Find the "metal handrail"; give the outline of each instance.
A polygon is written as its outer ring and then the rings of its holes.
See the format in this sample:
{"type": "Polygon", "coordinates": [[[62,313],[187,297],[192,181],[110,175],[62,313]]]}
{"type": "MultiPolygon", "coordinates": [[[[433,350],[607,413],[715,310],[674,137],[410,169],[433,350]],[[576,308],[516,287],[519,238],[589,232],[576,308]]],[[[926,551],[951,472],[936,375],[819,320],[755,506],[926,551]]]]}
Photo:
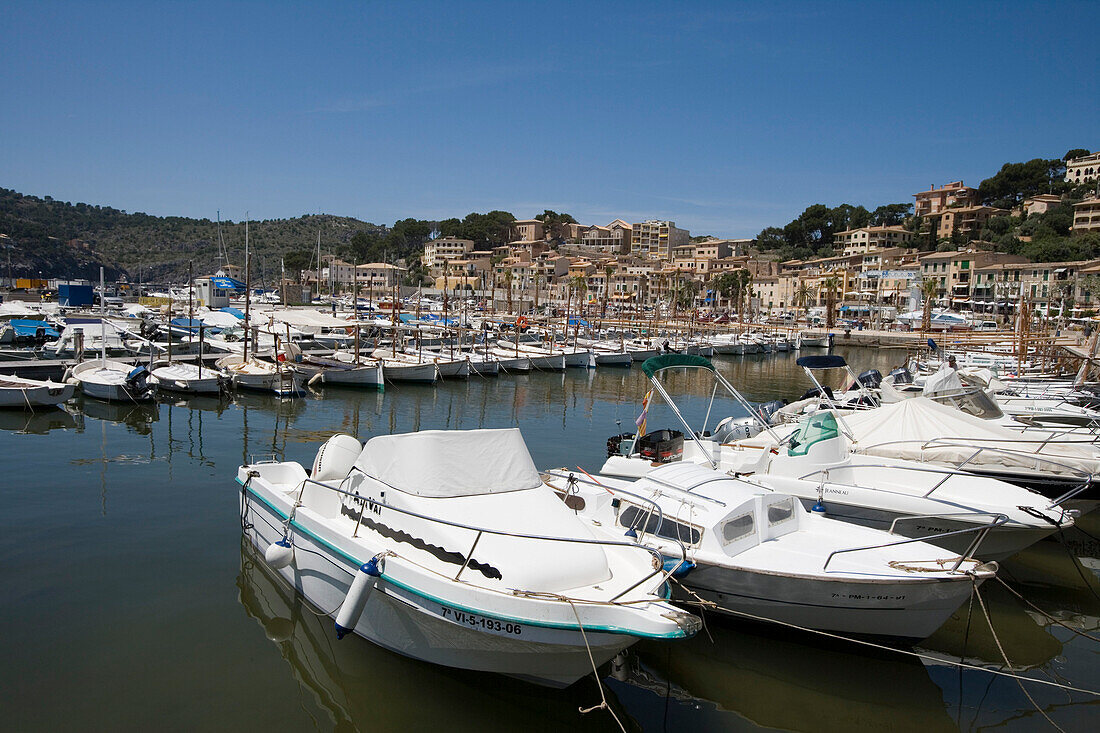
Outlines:
{"type": "MultiPolygon", "coordinates": [[[[1047,508],[1058,506],[1063,502],[1082,492],[1093,482],[1094,474],[1053,460],[1045,456],[990,446],[980,446],[977,450],[958,466],[958,469],[967,464],[983,451],[996,452],[1025,458],[1029,461],[1033,461],[1060,468],[1069,473],[1068,479],[1081,480],[1080,485],[1053,500],[1047,508]]],[[[975,446],[952,442],[942,442],[956,439],[937,438],[926,441],[890,441],[869,446],[866,448],[876,448],[888,445],[899,445],[909,443],[919,443],[922,451],[926,448],[947,447],[962,447],[971,448],[975,446]]],[[[898,468],[921,471],[921,467],[894,466],[898,468]]],[[[944,482],[942,481],[924,496],[927,497],[944,482]]],[[[952,469],[940,469],[948,472],[952,469]]],[[[958,473],[968,473],[961,471],[954,471],[958,473]]],[[[1007,440],[1003,442],[1015,442],[1007,440]]],[[[878,467],[888,467],[884,465],[878,467]]]]}
{"type": "MultiPolygon", "coordinates": [[[[976,552],[978,547],[985,538],[989,531],[1005,523],[1009,520],[1005,514],[980,513],[995,516],[989,524],[939,534],[862,547],[837,550],[831,552],[823,565],[822,572],[825,572],[833,557],[839,554],[877,549],[918,542],[941,539],[947,537],[973,532],[979,533],[975,540],[959,557],[949,572],[957,572],[962,563],[976,552]]],[[[951,515],[923,515],[927,517],[949,516],[951,515]]],[[[894,528],[891,524],[891,534],[894,528]]]]}
{"type": "MultiPolygon", "coordinates": [[[[649,521],[648,517],[653,516],[653,509],[657,511],[658,523],[656,527],[660,528],[664,523],[665,519],[663,509],[659,504],[650,498],[618,487],[611,487],[600,483],[591,478],[587,480],[577,476],[570,471],[566,476],[554,468],[544,472],[546,475],[600,487],[613,494],[618,493],[636,500],[640,503],[652,506],[647,512],[647,518],[641,529],[637,542],[641,543],[646,533],[645,528],[649,521]]],[[[680,547],[681,555],[680,561],[668,571],[668,576],[672,575],[677,569],[687,561],[687,548],[679,537],[673,539],[653,533],[662,539],[674,542],[680,547]]],[[[637,584],[622,593],[630,592],[637,584]]],[[[672,521],[680,523],[677,519],[672,521]]],[[[635,529],[632,524],[631,529],[635,529]]]]}
{"type": "MultiPolygon", "coordinates": [[[[651,578],[662,573],[663,558],[659,551],[636,543],[622,541],[558,537],[537,535],[480,527],[429,516],[391,505],[383,498],[375,503],[382,507],[423,520],[473,532],[493,534],[521,539],[607,546],[617,546],[640,549],[650,554],[657,561],[655,570],[608,601],[612,603],[644,583],[651,578]]],[[[300,506],[301,496],[306,484],[312,484],[359,501],[365,501],[367,497],[338,488],[351,478],[350,472],[348,477],[341,480],[339,486],[332,486],[308,477],[302,479],[294,509],[300,506]]],[[[356,467],[352,467],[365,476],[395,490],[400,490],[356,467]]],[[[686,549],[680,542],[682,553],[681,564],[686,561],[686,549]]],[[[663,584],[676,568],[673,568],[661,581],[663,584]]],[[[288,522],[293,520],[293,510],[288,518],[288,522]]]]}

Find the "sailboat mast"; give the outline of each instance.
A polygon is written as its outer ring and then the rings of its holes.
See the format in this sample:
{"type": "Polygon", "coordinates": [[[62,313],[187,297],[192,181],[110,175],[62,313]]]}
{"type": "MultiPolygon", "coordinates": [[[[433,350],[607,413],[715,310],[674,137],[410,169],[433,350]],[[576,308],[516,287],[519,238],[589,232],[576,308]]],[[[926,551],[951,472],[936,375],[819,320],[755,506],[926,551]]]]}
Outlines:
{"type": "Polygon", "coordinates": [[[105,280],[104,269],[101,265],[100,272],[100,283],[101,327],[101,367],[106,369],[106,339],[105,280]]]}
{"type": "Polygon", "coordinates": [[[244,326],[245,327],[243,356],[246,362],[248,358],[248,352],[250,329],[250,263],[248,213],[246,212],[245,264],[245,282],[246,286],[244,326]]]}

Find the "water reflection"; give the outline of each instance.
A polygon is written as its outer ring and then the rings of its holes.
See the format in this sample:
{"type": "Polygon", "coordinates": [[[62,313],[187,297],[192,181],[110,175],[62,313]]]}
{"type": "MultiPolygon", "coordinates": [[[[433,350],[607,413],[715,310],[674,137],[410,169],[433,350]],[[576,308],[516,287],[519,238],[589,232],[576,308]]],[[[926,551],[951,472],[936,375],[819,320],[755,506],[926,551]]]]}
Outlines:
{"type": "MultiPolygon", "coordinates": [[[[125,425],[129,431],[142,435],[150,435],[152,423],[160,419],[158,407],[155,403],[128,403],[106,402],[89,398],[80,398],[74,404],[79,416],[117,424],[125,425]]],[[[78,430],[82,430],[86,427],[84,419],[78,419],[78,430]]]]}
{"type": "Polygon", "coordinates": [[[76,428],[77,422],[73,415],[60,406],[55,408],[41,408],[35,411],[6,409],[0,410],[0,429],[17,433],[45,435],[52,430],[67,430],[76,428]]]}
{"type": "MultiPolygon", "coordinates": [[[[576,709],[600,701],[593,683],[583,681],[564,691],[546,689],[496,675],[443,668],[394,654],[354,635],[337,642],[330,617],[320,615],[268,568],[261,557],[247,541],[242,541],[239,573],[237,577],[238,598],[248,616],[256,620],[300,684],[304,696],[300,703],[323,711],[336,731],[369,730],[400,731],[438,730],[475,732],[525,730],[612,730],[613,722],[604,710],[581,716],[576,709]]],[[[608,697],[621,719],[628,719],[612,695],[608,697]]]]}
{"type": "Polygon", "coordinates": [[[667,692],[681,701],[692,701],[734,713],[761,727],[797,731],[914,730],[935,731],[956,729],[946,709],[942,690],[932,681],[924,665],[916,658],[870,652],[847,644],[821,643],[819,639],[751,624],[732,623],[709,616],[708,633],[701,633],[689,641],[672,644],[640,643],[635,649],[625,680],[663,695],[667,692]]]}

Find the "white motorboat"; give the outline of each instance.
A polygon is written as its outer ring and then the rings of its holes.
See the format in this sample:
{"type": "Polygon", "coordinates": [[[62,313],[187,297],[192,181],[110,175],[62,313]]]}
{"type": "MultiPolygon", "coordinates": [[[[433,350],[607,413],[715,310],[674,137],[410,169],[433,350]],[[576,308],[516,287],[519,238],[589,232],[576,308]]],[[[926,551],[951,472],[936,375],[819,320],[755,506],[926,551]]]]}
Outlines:
{"type": "Polygon", "coordinates": [[[810,335],[807,331],[803,331],[798,334],[799,348],[816,347],[824,348],[828,346],[828,334],[810,335]]]}
{"type": "Polygon", "coordinates": [[[419,349],[413,345],[405,346],[404,354],[415,357],[419,362],[432,362],[437,366],[440,378],[468,378],[472,372],[470,362],[460,353],[452,356],[440,351],[428,349],[419,349]]]}
{"type": "Polygon", "coordinates": [[[705,368],[750,415],[756,411],[704,358],[670,355],[647,362],[642,369],[684,427],[684,432],[658,431],[639,438],[619,435],[608,441],[608,457],[601,474],[639,479],[661,464],[676,461],[706,465],[721,472],[745,477],[751,482],[773,490],[798,496],[803,504],[843,520],[924,539],[962,553],[978,538],[982,539],[977,557],[996,560],[1010,555],[1057,531],[1073,525],[1073,514],[1034,491],[993,478],[897,457],[868,456],[852,451],[860,442],[843,433],[832,411],[819,411],[799,424],[778,428],[759,426],[755,417],[721,421],[713,434],[690,428],[655,375],[666,368],[705,368]]]}
{"type": "Polygon", "coordinates": [[[478,347],[477,352],[487,358],[496,360],[500,369],[508,373],[526,373],[532,370],[531,360],[525,355],[517,355],[514,351],[497,346],[492,345],[484,347],[478,347]]]}
{"type": "Polygon", "coordinates": [[[153,399],[153,390],[148,382],[149,371],[143,366],[136,366],[112,360],[100,358],[77,365],[71,371],[71,378],[78,383],[84,395],[105,401],[134,402],[148,401],[153,399]]]}
{"type": "Polygon", "coordinates": [[[251,356],[246,359],[243,355],[229,354],[219,359],[215,364],[230,381],[234,387],[256,391],[271,392],[281,397],[299,396],[304,390],[302,376],[287,365],[263,361],[251,356]]]}
{"type": "Polygon", "coordinates": [[[563,371],[566,367],[566,356],[561,352],[556,352],[521,342],[517,345],[513,342],[500,340],[496,346],[504,352],[512,352],[513,358],[526,357],[529,361],[532,369],[540,371],[563,371]]]}
{"type": "Polygon", "coordinates": [[[335,352],[330,358],[304,354],[301,363],[295,364],[295,368],[303,373],[307,378],[309,386],[317,383],[369,388],[384,390],[384,374],[382,362],[374,359],[355,359],[354,354],[343,352],[335,352]]]}
{"type": "Polygon", "coordinates": [[[337,638],[352,632],[396,652],[436,664],[521,677],[545,685],[563,687],[573,683],[639,639],[677,639],[693,635],[701,625],[696,617],[670,606],[662,597],[667,577],[659,553],[626,540],[599,537],[543,484],[517,429],[430,432],[375,437],[362,447],[353,436],[335,435],[319,449],[311,475],[297,462],[263,462],[239,467],[242,528],[273,568],[311,603],[335,618],[337,638]]]}
{"type": "Polygon", "coordinates": [[[217,394],[222,390],[223,375],[216,369],[192,364],[175,362],[158,366],[155,363],[150,374],[150,381],[157,389],[188,394],[217,394]]]}
{"type": "Polygon", "coordinates": [[[394,381],[421,383],[435,383],[441,378],[438,367],[434,362],[422,360],[399,351],[395,352],[391,347],[381,347],[374,350],[371,357],[382,361],[384,378],[394,381]]]}
{"type": "Polygon", "coordinates": [[[805,509],[797,498],[693,464],[664,464],[635,482],[579,477],[565,469],[548,472],[547,479],[570,507],[604,531],[636,536],[638,542],[670,558],[665,564],[673,565],[685,546],[689,562],[674,573],[686,590],[676,593],[680,599],[713,601],[717,610],[835,632],[915,640],[930,636],[971,594],[973,585],[993,576],[996,566],[984,566],[922,541],[904,539],[881,530],[846,523],[805,509]]]}
{"type": "Polygon", "coordinates": [[[74,385],[49,381],[43,381],[28,379],[10,375],[0,375],[0,408],[28,409],[32,411],[36,408],[60,405],[71,398],[75,389],[74,385]]]}

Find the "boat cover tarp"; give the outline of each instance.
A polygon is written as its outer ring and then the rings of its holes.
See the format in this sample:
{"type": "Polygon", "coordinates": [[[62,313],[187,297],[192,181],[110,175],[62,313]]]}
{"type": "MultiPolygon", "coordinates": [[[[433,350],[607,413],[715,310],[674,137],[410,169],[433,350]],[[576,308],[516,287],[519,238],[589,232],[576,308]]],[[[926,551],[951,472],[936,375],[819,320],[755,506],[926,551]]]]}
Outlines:
{"type": "Polygon", "coordinates": [[[326,313],[308,310],[280,310],[278,311],[270,311],[264,314],[276,321],[289,324],[298,327],[313,327],[346,328],[354,324],[344,319],[338,318],[326,313]]]}
{"type": "Polygon", "coordinates": [[[713,364],[705,358],[697,355],[675,354],[668,354],[647,359],[642,366],[643,371],[650,379],[657,372],[665,369],[679,367],[699,367],[715,371],[713,364]]]}
{"type": "Polygon", "coordinates": [[[1055,462],[1086,473],[1100,473],[1100,453],[1089,444],[1057,442],[1041,443],[1049,434],[1037,430],[1033,437],[968,414],[923,397],[916,397],[871,410],[858,411],[845,415],[843,426],[850,430],[854,439],[853,450],[861,453],[896,458],[952,464],[968,461],[967,466],[993,466],[1054,473],[1073,473],[1049,462],[1055,462]],[[997,450],[986,450],[971,458],[979,446],[997,450]],[[1037,461],[1028,456],[1037,456],[1045,460],[1037,461]]]}
{"type": "Polygon", "coordinates": [[[390,486],[407,493],[429,497],[460,497],[531,489],[541,485],[542,481],[518,428],[461,431],[453,430],[442,431],[436,430],[374,437],[367,442],[355,463],[358,469],[390,486]]]}
{"type": "Polygon", "coordinates": [[[944,367],[927,377],[922,392],[925,396],[941,394],[957,393],[963,391],[964,387],[960,378],[956,370],[949,367],[944,367]]]}
{"type": "Polygon", "coordinates": [[[836,355],[814,355],[801,357],[796,360],[796,365],[800,367],[812,369],[819,369],[842,368],[848,365],[842,356],[836,355]]]}
{"type": "Polygon", "coordinates": [[[45,336],[55,338],[59,337],[59,332],[55,329],[46,321],[25,319],[11,319],[10,323],[14,330],[17,336],[26,337],[35,337],[39,328],[44,329],[45,336]]]}

